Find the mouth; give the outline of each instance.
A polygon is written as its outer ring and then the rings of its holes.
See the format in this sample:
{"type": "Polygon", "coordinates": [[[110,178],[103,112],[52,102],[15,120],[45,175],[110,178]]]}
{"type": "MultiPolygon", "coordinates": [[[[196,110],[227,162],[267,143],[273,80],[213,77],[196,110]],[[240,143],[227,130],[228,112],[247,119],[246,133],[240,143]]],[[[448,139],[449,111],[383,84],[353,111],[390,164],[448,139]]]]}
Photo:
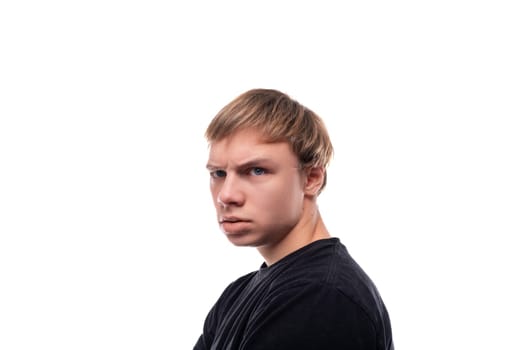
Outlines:
{"type": "Polygon", "coordinates": [[[247,222],[249,221],[241,218],[233,217],[221,217],[219,221],[220,224],[229,223],[236,223],[243,222],[247,222]]]}
{"type": "Polygon", "coordinates": [[[246,219],[235,217],[221,217],[219,220],[220,227],[225,234],[231,237],[234,236],[243,235],[250,231],[252,227],[251,221],[246,219]]]}

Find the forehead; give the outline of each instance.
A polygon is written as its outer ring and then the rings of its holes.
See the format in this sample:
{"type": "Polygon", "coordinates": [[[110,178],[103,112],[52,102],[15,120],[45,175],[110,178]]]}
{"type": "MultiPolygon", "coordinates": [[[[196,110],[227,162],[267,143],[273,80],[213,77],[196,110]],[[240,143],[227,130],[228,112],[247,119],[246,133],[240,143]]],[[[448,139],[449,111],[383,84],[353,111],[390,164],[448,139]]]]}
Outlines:
{"type": "Polygon", "coordinates": [[[297,163],[297,158],[291,149],[290,145],[286,142],[266,142],[262,134],[256,130],[241,130],[220,140],[211,143],[209,153],[209,163],[217,166],[236,165],[252,161],[258,159],[265,159],[277,163],[297,163]]]}

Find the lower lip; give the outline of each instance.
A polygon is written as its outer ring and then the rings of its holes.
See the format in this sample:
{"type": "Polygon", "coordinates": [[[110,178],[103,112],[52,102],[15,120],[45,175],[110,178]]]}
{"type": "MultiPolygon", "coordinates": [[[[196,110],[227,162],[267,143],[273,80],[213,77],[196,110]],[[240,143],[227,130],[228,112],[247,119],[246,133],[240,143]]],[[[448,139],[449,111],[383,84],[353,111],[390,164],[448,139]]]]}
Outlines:
{"type": "Polygon", "coordinates": [[[223,222],[221,223],[221,227],[226,234],[238,234],[242,233],[247,230],[248,226],[249,226],[249,222],[245,221],[239,221],[235,222],[223,222]]]}

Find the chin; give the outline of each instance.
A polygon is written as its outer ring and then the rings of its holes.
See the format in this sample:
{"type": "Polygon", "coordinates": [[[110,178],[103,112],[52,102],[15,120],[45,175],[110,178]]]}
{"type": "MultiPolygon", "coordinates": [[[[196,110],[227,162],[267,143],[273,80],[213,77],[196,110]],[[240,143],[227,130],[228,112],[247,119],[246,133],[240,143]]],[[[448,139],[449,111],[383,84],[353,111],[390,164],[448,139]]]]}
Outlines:
{"type": "Polygon", "coordinates": [[[253,234],[247,233],[225,233],[228,239],[233,245],[241,247],[257,247],[261,245],[260,240],[257,239],[253,234]]]}

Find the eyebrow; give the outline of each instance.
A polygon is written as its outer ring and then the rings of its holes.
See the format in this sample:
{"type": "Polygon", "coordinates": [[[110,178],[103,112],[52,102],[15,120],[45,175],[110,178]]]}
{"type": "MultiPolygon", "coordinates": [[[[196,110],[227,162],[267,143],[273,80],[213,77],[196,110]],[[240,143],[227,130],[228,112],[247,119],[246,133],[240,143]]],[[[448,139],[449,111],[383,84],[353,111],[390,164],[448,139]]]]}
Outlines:
{"type": "MultiPolygon", "coordinates": [[[[251,167],[258,166],[262,163],[269,163],[274,164],[273,160],[269,158],[265,158],[261,157],[262,158],[257,158],[249,160],[243,163],[241,163],[235,166],[237,168],[246,168],[251,167]]],[[[223,168],[223,167],[215,165],[211,163],[207,163],[206,168],[209,170],[214,170],[223,168]]]]}

